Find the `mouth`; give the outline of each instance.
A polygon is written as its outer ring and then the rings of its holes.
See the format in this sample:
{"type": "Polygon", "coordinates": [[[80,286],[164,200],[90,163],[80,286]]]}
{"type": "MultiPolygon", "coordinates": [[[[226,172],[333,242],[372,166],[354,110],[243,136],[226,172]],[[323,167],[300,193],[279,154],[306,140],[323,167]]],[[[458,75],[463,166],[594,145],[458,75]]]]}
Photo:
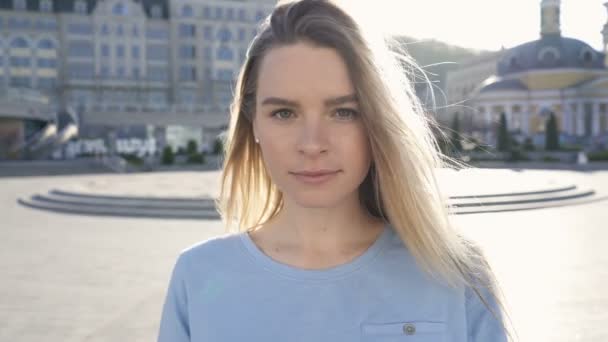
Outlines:
{"type": "Polygon", "coordinates": [[[295,176],[298,180],[304,183],[311,184],[318,184],[323,183],[335,177],[342,170],[306,170],[308,171],[291,172],[291,174],[295,176]]]}

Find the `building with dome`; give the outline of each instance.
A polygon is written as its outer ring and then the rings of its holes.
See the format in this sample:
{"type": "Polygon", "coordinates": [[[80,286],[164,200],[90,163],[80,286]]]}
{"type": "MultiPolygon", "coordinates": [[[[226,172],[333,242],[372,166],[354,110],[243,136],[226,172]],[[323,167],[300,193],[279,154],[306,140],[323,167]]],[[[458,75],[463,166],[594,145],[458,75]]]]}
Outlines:
{"type": "Polygon", "coordinates": [[[470,119],[473,131],[489,144],[496,144],[495,132],[501,113],[505,114],[509,130],[518,141],[530,137],[536,145],[543,145],[545,124],[551,113],[556,116],[561,143],[589,146],[608,146],[608,23],[602,30],[605,51],[598,51],[583,41],[562,36],[560,28],[560,0],[542,0],[541,5],[541,34],[539,39],[519,45],[491,56],[495,65],[491,73],[480,75],[474,64],[448,74],[446,87],[452,103],[462,100],[467,105],[454,107],[451,114],[459,113],[470,119]],[[475,86],[463,83],[470,74],[474,80],[484,76],[485,80],[475,86]]]}

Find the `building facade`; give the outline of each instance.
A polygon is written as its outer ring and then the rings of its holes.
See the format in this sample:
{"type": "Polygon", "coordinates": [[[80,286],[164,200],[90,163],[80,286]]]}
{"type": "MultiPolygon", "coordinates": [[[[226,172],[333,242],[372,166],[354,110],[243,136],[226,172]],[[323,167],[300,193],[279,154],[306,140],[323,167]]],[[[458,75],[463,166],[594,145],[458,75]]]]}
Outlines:
{"type": "Polygon", "coordinates": [[[276,1],[264,0],[0,0],[0,88],[29,88],[41,91],[60,109],[71,108],[79,117],[80,137],[89,138],[130,136],[145,137],[152,135],[177,147],[192,138],[204,145],[228,124],[228,107],[232,97],[232,86],[251,39],[255,36],[258,24],[272,9],[276,1]]]}
{"type": "MultiPolygon", "coordinates": [[[[541,35],[539,39],[525,43],[502,52],[495,64],[494,72],[467,93],[464,102],[471,111],[475,125],[488,144],[494,144],[496,128],[501,114],[505,114],[509,130],[518,141],[530,137],[538,146],[543,144],[546,122],[552,113],[556,118],[561,141],[566,144],[607,147],[608,139],[608,67],[606,61],[607,50],[597,51],[587,44],[579,40],[562,36],[560,26],[560,0],[542,0],[541,5],[541,35]]],[[[449,79],[454,80],[456,75],[461,79],[476,73],[473,65],[455,72],[449,79]]],[[[604,45],[608,44],[608,23],[603,30],[604,45]]],[[[452,89],[457,89],[461,81],[448,84],[448,92],[452,89]]]]}

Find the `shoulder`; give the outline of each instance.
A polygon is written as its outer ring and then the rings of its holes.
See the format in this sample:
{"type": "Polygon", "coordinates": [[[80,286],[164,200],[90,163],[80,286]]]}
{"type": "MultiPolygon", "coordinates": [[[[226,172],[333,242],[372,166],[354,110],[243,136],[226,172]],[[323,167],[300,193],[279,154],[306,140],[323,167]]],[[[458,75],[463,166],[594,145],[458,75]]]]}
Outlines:
{"type": "Polygon", "coordinates": [[[195,259],[212,255],[223,254],[229,250],[235,248],[239,242],[240,234],[236,233],[230,233],[212,237],[195,243],[183,249],[179,254],[191,259],[195,259]]]}
{"type": "Polygon", "coordinates": [[[201,270],[210,271],[213,269],[220,269],[230,263],[232,263],[232,259],[236,258],[240,255],[239,252],[240,234],[235,233],[231,233],[213,237],[200,241],[185,248],[180,251],[176,261],[176,268],[181,268],[186,275],[195,275],[201,270]]]}

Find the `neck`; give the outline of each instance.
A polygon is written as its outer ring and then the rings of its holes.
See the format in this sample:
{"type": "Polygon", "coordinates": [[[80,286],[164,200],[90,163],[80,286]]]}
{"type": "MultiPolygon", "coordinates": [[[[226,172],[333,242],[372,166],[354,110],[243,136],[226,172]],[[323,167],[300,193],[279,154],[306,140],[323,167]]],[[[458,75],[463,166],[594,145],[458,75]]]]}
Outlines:
{"type": "Polygon", "coordinates": [[[286,201],[282,211],[274,218],[265,224],[262,230],[266,230],[266,235],[281,245],[286,246],[305,254],[323,253],[346,247],[370,243],[370,239],[375,239],[385,224],[381,220],[370,215],[364,207],[357,200],[329,208],[309,208],[298,206],[291,202],[286,201]]]}

